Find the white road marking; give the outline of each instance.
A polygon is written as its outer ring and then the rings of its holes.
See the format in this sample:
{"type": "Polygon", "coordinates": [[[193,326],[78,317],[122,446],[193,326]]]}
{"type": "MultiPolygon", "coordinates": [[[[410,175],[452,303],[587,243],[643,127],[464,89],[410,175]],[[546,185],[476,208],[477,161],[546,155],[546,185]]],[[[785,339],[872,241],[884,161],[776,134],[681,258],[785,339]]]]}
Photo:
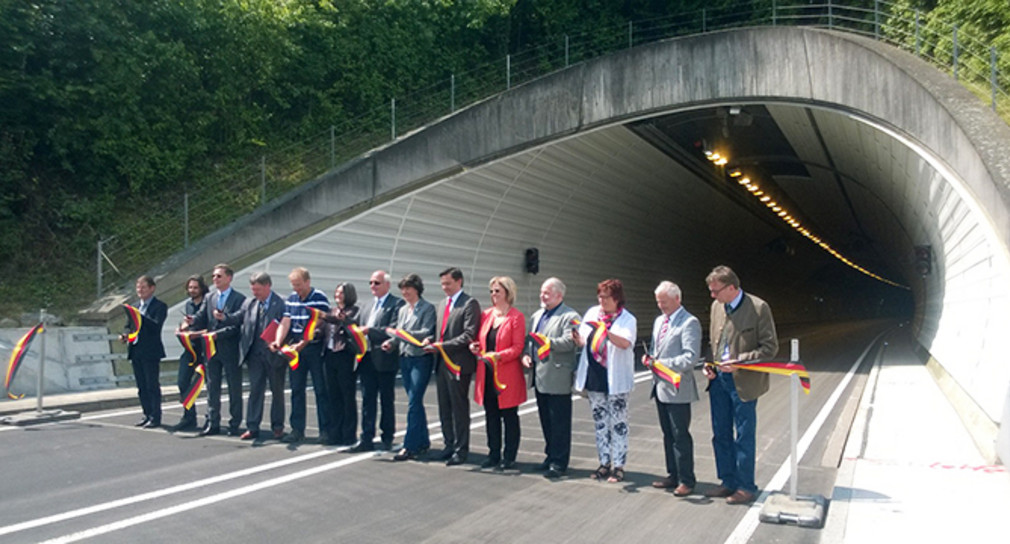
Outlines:
{"type": "MultiPolygon", "coordinates": [[[[726,544],[743,544],[748,541],[760,522],[759,515],[765,501],[774,490],[781,490],[788,480],[791,469],[791,454],[785,460],[763,490],[758,498],[750,507],[735,529],[726,540],[726,544]]],[[[883,335],[890,331],[884,331],[877,335],[867,346],[851,367],[808,428],[797,443],[797,455],[801,460],[837,402],[871,349],[883,335]]]]}

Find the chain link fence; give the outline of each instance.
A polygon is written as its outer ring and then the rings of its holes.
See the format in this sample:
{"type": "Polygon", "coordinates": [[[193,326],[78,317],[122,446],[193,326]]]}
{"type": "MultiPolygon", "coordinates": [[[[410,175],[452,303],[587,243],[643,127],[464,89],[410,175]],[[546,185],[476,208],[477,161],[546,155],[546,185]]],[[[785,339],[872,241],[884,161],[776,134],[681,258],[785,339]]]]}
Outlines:
{"type": "Polygon", "coordinates": [[[998,68],[1006,65],[996,48],[972,36],[954,24],[928,22],[921,12],[884,0],[810,1],[759,0],[739,2],[723,9],[705,9],[564,36],[467,71],[451,74],[437,83],[405,95],[392,97],[387,102],[299,143],[262,155],[260,159],[222,177],[227,192],[184,186],[176,198],[163,201],[117,233],[101,237],[97,243],[97,296],[132,283],[132,279],[175,253],[294,188],[355,157],[476,102],[566,67],[612,52],[665,39],[738,28],[761,26],[810,26],[854,33],[886,42],[914,54],[945,71],[986,102],[1005,120],[1010,119],[1010,101],[1007,96],[1007,75],[998,68]]]}

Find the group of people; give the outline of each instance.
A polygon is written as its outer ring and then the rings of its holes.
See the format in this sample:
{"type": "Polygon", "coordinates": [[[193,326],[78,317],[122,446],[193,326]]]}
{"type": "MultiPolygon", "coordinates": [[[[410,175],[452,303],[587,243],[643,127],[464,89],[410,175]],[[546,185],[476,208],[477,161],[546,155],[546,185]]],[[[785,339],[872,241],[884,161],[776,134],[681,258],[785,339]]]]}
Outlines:
{"type": "MultiPolygon", "coordinates": [[[[573,388],[589,398],[599,462],[592,479],[623,482],[628,452],[628,402],[634,383],[637,320],[627,309],[622,281],[610,278],[597,284],[597,304],[581,315],[564,303],[566,286],[559,278],[548,278],[539,289],[540,308],[528,319],[514,306],[517,288],[514,279],[500,275],[489,280],[490,307],[482,311],[477,300],[464,291],[462,270],[451,266],[438,275],[445,300],[434,304],[423,299],[424,281],[414,273],[398,281],[399,297],[391,293],[391,275],[379,269],[368,278],[372,301],[359,301],[354,284],[341,282],[334,291],[332,306],[323,292],[311,286],[309,270],[298,267],[287,276],[293,291],[285,300],[274,292],[271,278],[265,271],[251,274],[249,299],[231,287],[234,271],[223,263],[214,268],[212,294],[200,276],[189,277],[183,320],[176,333],[211,335],[215,349],[211,357],[182,354],[177,385],[185,397],[201,360],[208,391],[205,423],[198,428],[195,409],[187,409],[173,430],[198,430],[201,436],[221,434],[221,379],[228,381],[229,417],[225,433],[246,440],[260,440],[267,384],[272,392],[270,423],[273,438],[295,443],[305,439],[307,382],[311,376],[315,396],[320,443],[348,447],[351,452],[393,449],[395,376],[399,371],[408,401],[406,434],[393,460],[406,461],[426,454],[431,446],[423,398],[434,373],[444,448],[436,457],[450,466],[466,463],[470,449],[470,390],[485,412],[488,453],[481,467],[514,470],[520,441],[519,406],[527,400],[527,369],[535,396],[545,444],[545,458],[538,468],[548,479],[565,475],[570,463],[573,388]],[[245,427],[242,431],[242,366],[247,367],[250,384],[245,427]],[[290,432],[285,434],[284,374],[290,374],[291,399],[290,432]],[[361,387],[360,435],[356,395],[358,382],[361,387]]],[[[667,475],[651,484],[685,497],[696,487],[693,440],[690,432],[691,404],[699,400],[694,370],[701,365],[708,384],[718,485],[705,493],[733,504],[749,504],[758,492],[754,479],[757,398],[769,389],[768,374],[740,370],[740,363],[774,357],[779,347],[770,307],[759,298],[741,290],[738,276],[727,266],[717,266],[705,279],[711,296],[710,339],[714,362],[701,363],[701,322],[682,306],[679,286],[663,280],[653,292],[660,313],[653,321],[651,347],[646,347],[640,362],[652,371],[652,393],[662,431],[667,475]]],[[[144,325],[129,347],[144,415],[138,426],[159,427],[161,420],[157,363],[165,356],[160,333],[168,308],[154,297],[154,279],[143,275],[135,284],[144,325]]]]}

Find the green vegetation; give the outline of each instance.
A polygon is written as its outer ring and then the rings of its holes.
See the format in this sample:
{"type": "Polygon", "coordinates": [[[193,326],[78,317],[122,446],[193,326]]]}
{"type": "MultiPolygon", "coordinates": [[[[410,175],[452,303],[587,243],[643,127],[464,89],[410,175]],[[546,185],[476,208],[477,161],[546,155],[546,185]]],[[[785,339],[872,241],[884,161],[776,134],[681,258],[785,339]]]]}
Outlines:
{"type": "MultiPolygon", "coordinates": [[[[118,271],[105,280],[122,284],[183,248],[183,193],[189,193],[190,240],[196,240],[255,207],[261,202],[261,166],[265,166],[266,198],[273,198],[336,164],[390,139],[390,100],[396,98],[396,127],[400,134],[472,101],[505,88],[504,57],[513,54],[512,85],[565,65],[564,37],[571,37],[570,63],[627,45],[632,21],[633,43],[768,20],[772,0],[623,0],[0,0],[0,256],[0,317],[45,306],[64,312],[88,303],[94,295],[96,242],[110,238],[107,250],[118,271]],[[329,133],[337,135],[331,157],[329,133]]],[[[964,35],[975,33],[1001,50],[1010,50],[1010,27],[1003,0],[900,1],[894,10],[922,9],[924,24],[953,19],[964,21],[964,35]]],[[[872,9],[873,1],[846,3],[872,9]]]]}

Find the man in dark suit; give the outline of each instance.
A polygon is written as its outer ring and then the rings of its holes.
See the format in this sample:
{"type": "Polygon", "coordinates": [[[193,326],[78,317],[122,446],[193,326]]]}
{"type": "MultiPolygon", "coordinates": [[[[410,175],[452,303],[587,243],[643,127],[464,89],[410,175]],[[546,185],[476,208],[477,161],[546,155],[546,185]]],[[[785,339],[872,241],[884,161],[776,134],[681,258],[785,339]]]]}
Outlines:
{"type": "MultiPolygon", "coordinates": [[[[167,316],[167,306],[154,296],[156,285],[154,279],[146,274],[137,279],[135,289],[140,300],[136,306],[140,310],[142,322],[137,340],[128,346],[128,357],[132,364],[144,417],[135,426],[150,428],[155,428],[161,426],[161,392],[159,378],[161,359],[166,356],[161,337],[162,326],[167,316]]],[[[120,342],[127,342],[127,333],[120,335],[120,342]]]]}
{"type": "Polygon", "coordinates": [[[437,342],[425,341],[425,351],[437,354],[437,389],[440,420],[445,447],[440,456],[448,466],[459,465],[466,461],[469,449],[470,429],[470,414],[468,396],[470,383],[476,368],[476,358],[469,348],[469,344],[476,339],[480,325],[481,313],[479,302],[463,292],[463,274],[459,268],[451,267],[439,273],[440,285],[448,298],[436,306],[438,317],[437,342]],[[440,346],[453,364],[459,366],[459,375],[454,374],[438,350],[440,346]]]}
{"type": "Polygon", "coordinates": [[[268,381],[272,395],[270,417],[274,439],[283,439],[285,413],[284,390],[286,371],[286,362],[270,350],[270,345],[260,337],[273,321],[279,322],[284,314],[285,304],[283,299],[272,291],[272,279],[266,272],[256,272],[250,278],[251,297],[247,299],[237,317],[241,323],[240,364],[248,368],[250,384],[247,412],[247,429],[241,436],[241,440],[258,440],[260,436],[260,425],[263,416],[266,386],[268,381]]]}
{"type": "Polygon", "coordinates": [[[706,494],[711,497],[726,497],[728,504],[748,504],[754,500],[757,492],[755,481],[756,443],[756,400],[769,389],[769,374],[744,370],[738,371],[734,363],[767,359],[777,355],[778,345],[776,329],[770,308],[764,300],[741,291],[738,276],[728,266],[718,266],[705,278],[713,301],[710,312],[710,341],[714,360],[719,362],[718,371],[705,366],[705,373],[710,381],[710,401],[713,432],[713,446],[717,467],[717,474],[722,484],[706,494]]]}
{"type": "Polygon", "coordinates": [[[382,270],[377,270],[370,277],[369,286],[374,299],[371,303],[365,302],[361,304],[360,320],[363,332],[368,336],[369,349],[358,365],[357,369],[362,391],[361,430],[360,441],[351,451],[358,452],[373,451],[377,410],[377,398],[381,400],[381,417],[379,424],[383,451],[391,451],[395,427],[394,395],[395,391],[395,378],[399,363],[398,355],[381,349],[382,343],[387,339],[386,328],[395,325],[403,300],[389,293],[390,287],[390,275],[382,270]]]}
{"type": "Polygon", "coordinates": [[[229,325],[226,320],[229,315],[239,312],[245,299],[244,295],[232,288],[233,270],[227,264],[218,264],[213,268],[212,278],[216,291],[208,296],[203,307],[204,311],[197,314],[189,328],[195,331],[215,332],[216,355],[206,363],[208,396],[207,413],[205,424],[199,435],[204,436],[220,434],[221,406],[221,382],[223,373],[228,385],[230,419],[228,429],[228,436],[240,436],[239,427],[242,420],[242,376],[239,364],[239,348],[240,332],[238,323],[229,325]]]}
{"type": "Polygon", "coordinates": [[[570,459],[572,415],[572,389],[577,360],[575,342],[571,333],[574,326],[571,322],[580,318],[579,314],[563,302],[567,286],[557,278],[551,277],[541,285],[540,296],[541,309],[533,314],[529,322],[530,333],[542,334],[550,343],[550,352],[542,358],[538,355],[539,344],[529,341],[522,362],[528,368],[533,366],[533,377],[539,417],[545,441],[545,459],[538,467],[547,478],[558,478],[566,472],[570,459]]]}

